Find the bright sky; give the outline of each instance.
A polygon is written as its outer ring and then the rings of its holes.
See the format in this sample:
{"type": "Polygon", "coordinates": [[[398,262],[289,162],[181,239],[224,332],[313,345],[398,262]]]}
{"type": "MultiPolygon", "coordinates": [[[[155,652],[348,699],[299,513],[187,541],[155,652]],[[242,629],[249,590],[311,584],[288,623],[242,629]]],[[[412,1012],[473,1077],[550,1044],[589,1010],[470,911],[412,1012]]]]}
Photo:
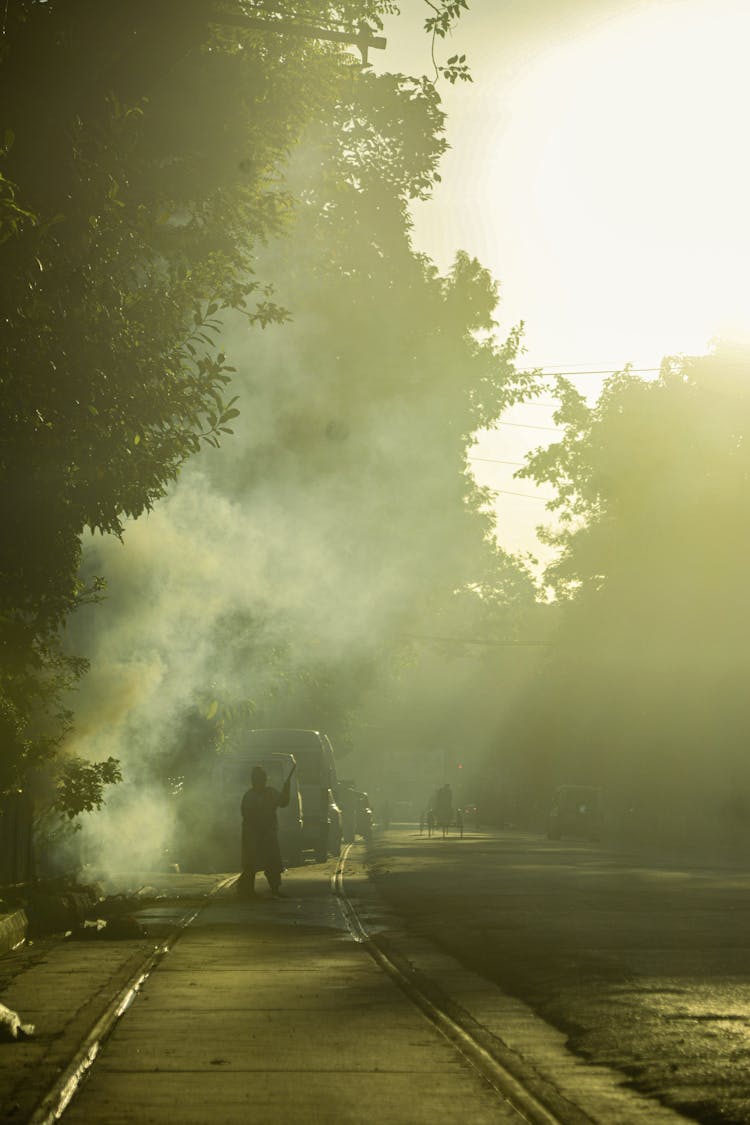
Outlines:
{"type": "MultiPolygon", "coordinates": [[[[747,142],[747,114],[750,103],[750,0],[473,0],[450,41],[438,45],[442,57],[466,52],[475,83],[442,87],[452,148],[442,167],[443,182],[432,201],[415,210],[416,243],[445,268],[458,247],[476,255],[502,283],[502,327],[525,320],[528,365],[598,368],[657,366],[664,354],[702,352],[715,335],[750,338],[750,152],[747,142]]],[[[421,0],[402,0],[402,16],[388,25],[389,46],[377,68],[429,71],[429,43],[420,28],[429,9],[421,0]]],[[[514,412],[497,432],[482,439],[475,455],[512,461],[555,435],[525,426],[551,426],[551,408],[529,405],[514,412]]],[[[535,550],[534,527],[546,517],[542,502],[500,493],[498,498],[499,540],[512,550],[535,550]]],[[[495,488],[531,492],[528,482],[512,481],[513,466],[476,462],[478,480],[495,488]]],[[[595,393],[602,380],[590,375],[578,383],[595,393]]]]}

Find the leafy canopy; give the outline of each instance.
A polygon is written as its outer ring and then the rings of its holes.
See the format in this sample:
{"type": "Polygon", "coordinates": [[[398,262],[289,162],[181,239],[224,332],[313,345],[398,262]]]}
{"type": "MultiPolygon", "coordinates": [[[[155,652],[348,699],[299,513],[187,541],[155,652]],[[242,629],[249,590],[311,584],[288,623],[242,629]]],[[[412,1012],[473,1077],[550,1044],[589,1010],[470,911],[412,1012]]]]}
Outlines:
{"type": "Polygon", "coordinates": [[[750,530],[745,515],[750,477],[750,364],[746,352],[722,345],[710,356],[665,360],[659,378],[648,382],[625,370],[609,380],[598,402],[591,407],[568,385],[561,382],[561,406],[555,420],[565,428],[561,441],[534,455],[524,474],[557,487],[560,527],[548,536],[560,555],[546,574],[561,604],[560,628],[546,676],[539,686],[536,715],[528,740],[540,742],[539,727],[556,732],[547,741],[559,782],[591,778],[612,785],[614,801],[656,808],[666,798],[697,816],[717,816],[732,803],[732,790],[746,790],[749,782],[746,749],[749,610],[744,594],[750,530]]]}
{"type": "Polygon", "coordinates": [[[231,308],[259,327],[285,320],[266,280],[253,274],[258,245],[282,231],[294,202],[283,173],[289,153],[310,121],[328,121],[342,81],[351,81],[358,68],[341,46],[294,30],[293,25],[375,27],[393,5],[372,0],[235,3],[230,0],[139,0],[103,5],[86,0],[19,0],[5,11],[0,56],[0,226],[0,307],[4,327],[0,339],[0,579],[0,789],[22,785],[35,763],[52,757],[71,718],[59,705],[60,693],[81,674],[82,664],[63,655],[58,632],[80,601],[97,593],[79,582],[80,536],[85,527],[121,535],[124,519],[145,513],[163,496],[187,459],[228,431],[238,412],[228,388],[233,372],[217,340],[220,316],[231,308]],[[258,27],[259,16],[275,26],[258,27]]]}

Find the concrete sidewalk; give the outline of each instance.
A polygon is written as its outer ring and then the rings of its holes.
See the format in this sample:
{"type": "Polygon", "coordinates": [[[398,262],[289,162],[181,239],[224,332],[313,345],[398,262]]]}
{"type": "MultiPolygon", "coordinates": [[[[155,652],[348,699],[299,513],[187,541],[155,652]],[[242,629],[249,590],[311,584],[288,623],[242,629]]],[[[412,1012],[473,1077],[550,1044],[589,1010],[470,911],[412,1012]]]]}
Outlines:
{"type": "Polygon", "coordinates": [[[134,873],[112,880],[106,889],[113,894],[141,888],[155,897],[137,913],[146,921],[152,915],[148,933],[139,939],[116,940],[66,941],[61,934],[34,940],[0,958],[0,1002],[18,1013],[23,1023],[32,1023],[36,1029],[32,1038],[15,1042],[0,1042],[0,1121],[26,1122],[36,1104],[72,1056],[91,1027],[166,933],[191,909],[190,903],[200,903],[220,881],[217,876],[186,876],[134,873]]]}
{"type": "Polygon", "coordinates": [[[65,1115],[68,1123],[188,1123],[261,1121],[272,1123],[431,1123],[455,1106],[457,1119],[477,1125],[519,1122],[521,1117],[483,1081],[350,936],[319,868],[291,876],[285,884],[292,897],[282,902],[263,898],[245,905],[226,893],[202,912],[145,983],[138,997],[114,1030],[87,1081],[65,1115]]]}

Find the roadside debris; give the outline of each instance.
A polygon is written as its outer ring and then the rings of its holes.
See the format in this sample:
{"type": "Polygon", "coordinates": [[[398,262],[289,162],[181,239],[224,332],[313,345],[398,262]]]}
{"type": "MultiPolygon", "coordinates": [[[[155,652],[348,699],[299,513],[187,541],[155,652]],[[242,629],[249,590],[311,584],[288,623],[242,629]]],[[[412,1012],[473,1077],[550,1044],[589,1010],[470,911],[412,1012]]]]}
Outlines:
{"type": "Polygon", "coordinates": [[[30,1023],[23,1023],[15,1011],[0,1003],[0,1041],[17,1041],[24,1040],[33,1036],[35,1029],[34,1025],[30,1023]]]}
{"type": "Polygon", "coordinates": [[[141,938],[146,936],[146,931],[139,921],[135,917],[128,915],[120,915],[108,919],[100,918],[85,921],[73,929],[66,932],[66,938],[73,940],[125,940],[141,938]]]}
{"type": "Polygon", "coordinates": [[[36,937],[57,932],[64,932],[80,926],[101,900],[101,889],[94,885],[82,885],[73,881],[57,880],[36,884],[26,889],[23,898],[31,935],[36,937]]]}

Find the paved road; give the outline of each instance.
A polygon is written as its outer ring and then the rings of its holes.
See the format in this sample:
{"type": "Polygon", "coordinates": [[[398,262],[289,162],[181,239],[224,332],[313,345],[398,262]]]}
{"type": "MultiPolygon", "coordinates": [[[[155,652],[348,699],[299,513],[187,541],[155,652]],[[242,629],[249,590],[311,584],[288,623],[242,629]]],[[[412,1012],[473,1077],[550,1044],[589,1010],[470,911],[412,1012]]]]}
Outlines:
{"type": "Polygon", "coordinates": [[[574,1050],[593,1063],[618,1068],[640,1089],[706,1124],[750,1122],[750,878],[741,862],[706,863],[612,851],[596,844],[551,841],[520,832],[468,833],[464,840],[420,837],[413,827],[401,827],[380,836],[371,862],[376,885],[414,933],[428,936],[461,961],[523,1001],[566,1034],[574,1050]]]}

